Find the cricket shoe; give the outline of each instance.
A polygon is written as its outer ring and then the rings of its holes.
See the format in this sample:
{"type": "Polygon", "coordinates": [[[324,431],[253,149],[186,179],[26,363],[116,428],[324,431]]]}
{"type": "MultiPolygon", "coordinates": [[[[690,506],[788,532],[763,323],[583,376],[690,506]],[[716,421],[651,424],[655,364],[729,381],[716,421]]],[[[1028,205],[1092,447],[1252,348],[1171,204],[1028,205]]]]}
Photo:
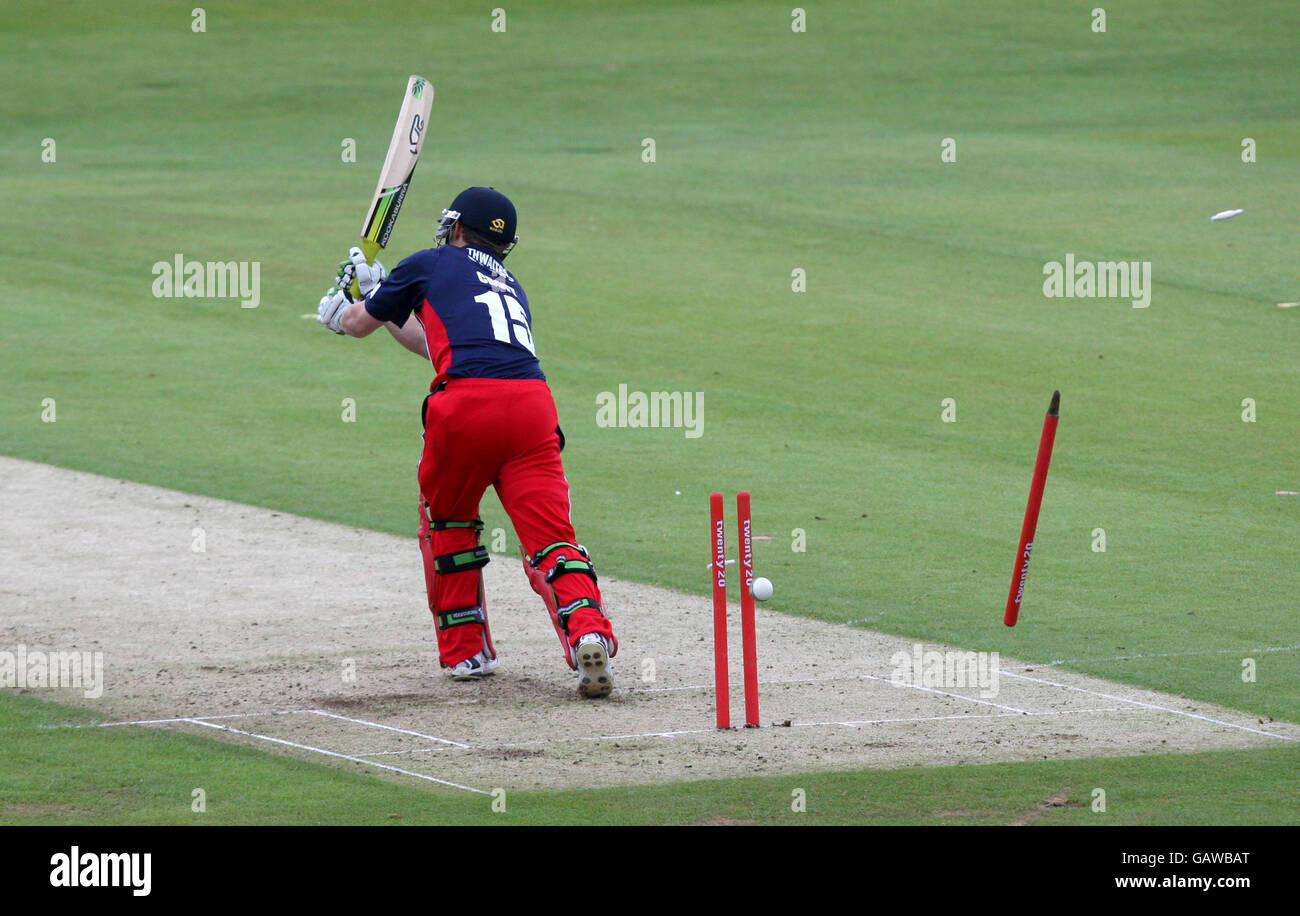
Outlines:
{"type": "Polygon", "coordinates": [[[611,645],[605,638],[597,633],[588,633],[580,638],[573,652],[578,672],[578,691],[581,696],[590,699],[607,697],[613,689],[613,683],[610,666],[611,645]]]}
{"type": "Polygon", "coordinates": [[[450,675],[453,680],[460,681],[470,681],[479,679],[493,674],[498,666],[498,659],[487,657],[482,651],[457,664],[450,669],[450,675]]]}

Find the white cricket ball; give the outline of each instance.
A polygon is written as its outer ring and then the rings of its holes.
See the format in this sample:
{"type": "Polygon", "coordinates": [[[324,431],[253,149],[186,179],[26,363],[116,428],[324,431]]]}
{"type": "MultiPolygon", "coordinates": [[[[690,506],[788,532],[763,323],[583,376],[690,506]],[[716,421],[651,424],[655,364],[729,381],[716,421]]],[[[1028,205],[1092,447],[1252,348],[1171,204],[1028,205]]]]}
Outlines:
{"type": "Polygon", "coordinates": [[[759,577],[753,580],[751,587],[751,593],[756,600],[763,601],[769,600],[773,593],[773,585],[767,578],[759,577]]]}

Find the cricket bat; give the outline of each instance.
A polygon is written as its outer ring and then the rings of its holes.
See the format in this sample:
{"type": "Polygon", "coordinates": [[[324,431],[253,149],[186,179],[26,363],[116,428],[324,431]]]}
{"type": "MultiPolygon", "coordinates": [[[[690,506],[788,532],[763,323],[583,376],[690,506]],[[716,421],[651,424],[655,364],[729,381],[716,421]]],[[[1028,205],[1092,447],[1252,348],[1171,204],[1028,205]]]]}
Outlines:
{"type": "MultiPolygon", "coordinates": [[[[373,264],[379,251],[386,246],[418,163],[428,124],[434,96],[434,88],[428,80],[413,74],[409,79],[403,101],[379,179],[363,225],[361,247],[368,263],[373,264]]],[[[360,298],[359,286],[354,278],[351,291],[354,298],[360,298]]]]}

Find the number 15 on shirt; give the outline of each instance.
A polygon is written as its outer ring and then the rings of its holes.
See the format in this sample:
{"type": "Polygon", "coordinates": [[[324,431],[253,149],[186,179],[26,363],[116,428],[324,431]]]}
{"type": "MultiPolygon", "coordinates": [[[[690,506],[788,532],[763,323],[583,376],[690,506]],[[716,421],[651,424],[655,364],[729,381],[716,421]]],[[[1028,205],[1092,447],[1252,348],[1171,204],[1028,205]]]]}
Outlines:
{"type": "Polygon", "coordinates": [[[474,301],[481,303],[487,308],[495,339],[505,343],[514,342],[526,349],[535,356],[535,350],[526,312],[522,305],[511,295],[491,290],[474,297],[474,301]]]}

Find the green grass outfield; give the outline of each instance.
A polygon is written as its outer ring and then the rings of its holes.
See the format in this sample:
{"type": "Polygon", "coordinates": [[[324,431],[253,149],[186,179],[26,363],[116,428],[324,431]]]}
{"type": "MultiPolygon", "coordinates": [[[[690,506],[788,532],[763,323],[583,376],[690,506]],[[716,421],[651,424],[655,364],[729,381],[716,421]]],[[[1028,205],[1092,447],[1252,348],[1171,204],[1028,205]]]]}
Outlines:
{"type": "Polygon", "coordinates": [[[348,771],[203,737],[143,728],[95,728],[90,714],[25,697],[13,697],[0,704],[0,824],[401,824],[458,825],[626,824],[645,825],[881,825],[926,824],[1145,825],[1298,824],[1300,811],[1278,802],[1293,793],[1300,748],[1296,745],[1260,750],[953,767],[928,767],[774,776],[557,792],[511,792],[494,797],[395,782],[372,767],[348,771]],[[205,811],[194,812],[195,789],[202,789],[205,811]],[[1105,811],[1094,810],[1096,788],[1104,791],[1105,811]]]}
{"type": "MultiPolygon", "coordinates": [[[[808,32],[793,34],[787,3],[512,3],[505,33],[492,33],[490,11],[447,5],[239,2],[209,4],[204,34],[190,31],[190,4],[19,1],[0,20],[0,163],[0,272],[10,280],[0,344],[0,452],[401,534],[410,534],[420,398],[429,372],[386,339],[340,340],[305,320],[360,226],[407,74],[427,74],[438,88],[429,141],[385,262],[430,243],[437,212],[466,184],[495,183],[519,204],[521,245],[509,260],[533,299],[536,339],[561,410],[578,531],[606,573],[701,593],[709,490],[753,491],[759,571],[776,582],[774,608],[1068,667],[1294,721],[1300,718],[1298,627],[1300,498],[1273,494],[1300,488],[1299,308],[1293,241],[1300,230],[1300,63],[1293,52],[1300,11],[1292,2],[1122,2],[1106,4],[1107,32],[1093,33],[1087,6],[1010,3],[808,4],[808,32]],[[1054,388],[1063,391],[1062,418],[1020,626],[1000,623],[1042,413],[1054,388]],[[1042,266],[1069,253],[1081,260],[1150,260],[1155,290],[1146,310],[1117,299],[1045,299],[1042,266]],[[261,306],[242,310],[233,299],[154,299],[152,265],[180,253],[191,259],[260,261],[261,306]],[[705,392],[705,433],[597,427],[596,396],[623,383],[633,390],[705,392]],[[340,423],[341,399],[357,400],[357,423],[340,423]],[[956,399],[957,423],[940,422],[942,399],[956,399]],[[957,162],[939,161],[943,138],[956,140],[957,162]],[[1258,162],[1240,161],[1244,137],[1256,140],[1258,162]],[[1257,681],[1242,682],[1242,658],[1256,658],[1257,681]],[[1207,217],[1232,206],[1247,212],[1223,224],[1207,217]],[[1258,422],[1241,422],[1243,398],[1256,401],[1258,422]],[[356,163],[339,160],[347,137],[358,141],[356,163]],[[44,398],[56,400],[57,423],[41,422],[44,398]],[[1091,550],[1093,528],[1106,529],[1107,552],[1091,550]],[[790,291],[794,269],[807,271],[807,292],[790,291]],[[57,162],[41,161],[43,139],[57,142],[57,162]],[[656,140],[656,162],[642,162],[642,139],[656,140]],[[790,550],[794,530],[806,531],[807,552],[790,550]]],[[[489,500],[488,526],[506,522],[489,500]]]]}

